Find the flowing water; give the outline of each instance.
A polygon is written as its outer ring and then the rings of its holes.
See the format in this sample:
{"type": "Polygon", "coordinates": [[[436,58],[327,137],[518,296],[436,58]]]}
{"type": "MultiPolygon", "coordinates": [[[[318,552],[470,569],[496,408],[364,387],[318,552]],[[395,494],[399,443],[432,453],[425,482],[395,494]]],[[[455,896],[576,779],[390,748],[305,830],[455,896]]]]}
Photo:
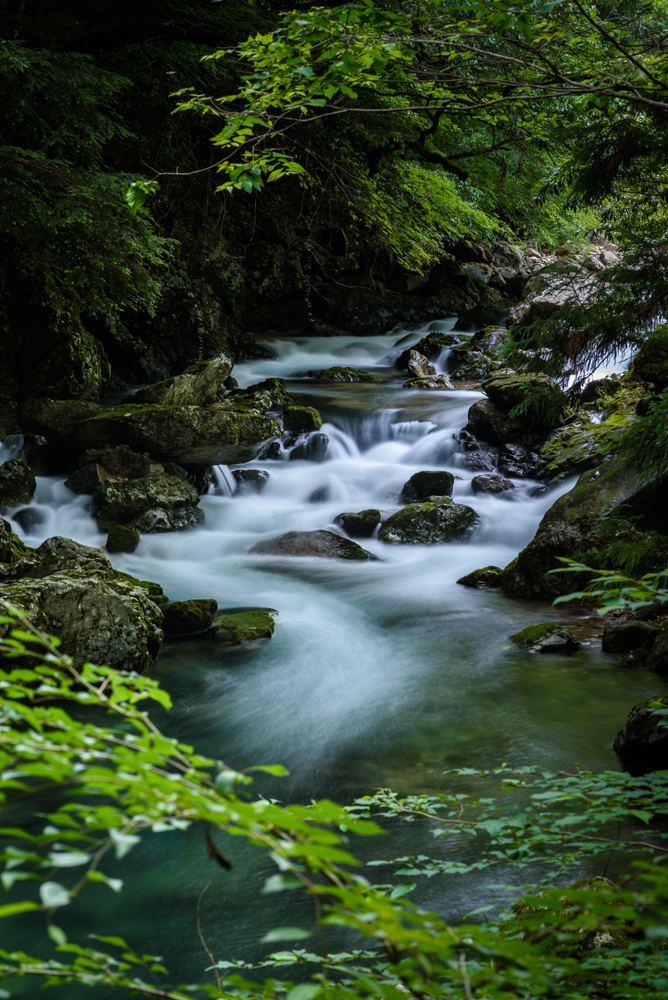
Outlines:
{"type": "MultiPolygon", "coordinates": [[[[160,583],[171,598],[214,597],[220,608],[263,607],[278,611],[272,640],[233,652],[204,640],[166,643],[152,672],[172,694],[175,708],[162,722],[168,732],[234,767],[281,762],[291,770],[289,779],[265,779],[262,791],[288,801],[326,795],[344,801],[382,785],[413,792],[446,788],[448,768],[535,764],[551,769],[619,767],[610,744],[633,702],[659,692],[657,678],[603,656],[594,640],[573,657],[533,657],[514,650],[507,637],[525,626],[559,616],[570,620],[577,611],[515,601],[493,591],[474,591],[456,584],[458,577],[483,565],[505,566],[532,537],[544,512],[572,483],[535,497],[537,482],[517,479],[514,491],[498,495],[473,494],[456,435],[479,391],[407,391],[392,363],[397,354],[429,330],[451,328],[452,319],[400,336],[282,340],[270,343],[277,359],[246,362],[233,370],[242,388],[272,375],[289,379],[289,389],[320,410],[330,445],[323,463],[281,458],[250,464],[270,474],[260,495],[233,495],[231,471],[218,468],[211,492],[202,498],[205,524],[188,532],[143,536],[135,554],[110,557],[117,568],[160,583]],[[374,538],[361,543],[379,558],[369,563],[255,556],[248,553],[255,542],[291,530],[333,529],[338,513],[376,507],[387,515],[397,508],[401,486],[415,471],[446,468],[456,476],[453,498],[478,510],[482,523],[466,541],[434,546],[386,546],[374,538]],[[361,366],[383,377],[382,384],[322,384],[306,374],[333,365],[361,366]]],[[[61,921],[67,933],[122,933],[141,950],[162,954],[178,976],[197,978],[209,963],[196,934],[197,897],[211,880],[201,908],[203,932],[217,960],[262,953],[258,940],[271,926],[309,921],[302,901],[256,895],[272,864],[237,842],[226,848],[235,865],[231,874],[219,872],[208,860],[201,831],[146,838],[117,868],[127,886],[117,898],[104,886],[93,886],[61,921]]],[[[101,547],[105,540],[89,512],[89,497],[74,497],[61,478],[41,476],[29,513],[8,512],[17,532],[33,547],[56,533],[101,547]]],[[[421,886],[414,898],[458,918],[485,899],[482,887],[491,877],[482,875],[421,886]]],[[[370,859],[426,850],[442,855],[453,849],[418,825],[395,831],[391,843],[364,842],[357,852],[370,859]]],[[[2,459],[21,443],[7,440],[2,459]]],[[[444,371],[445,352],[436,367],[444,371]]]]}

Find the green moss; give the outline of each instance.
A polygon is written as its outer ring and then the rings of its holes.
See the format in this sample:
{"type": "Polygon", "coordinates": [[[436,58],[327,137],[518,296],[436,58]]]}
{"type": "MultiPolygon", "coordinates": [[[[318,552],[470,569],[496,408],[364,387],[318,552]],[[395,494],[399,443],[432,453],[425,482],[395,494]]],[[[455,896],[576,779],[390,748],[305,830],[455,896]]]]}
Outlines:
{"type": "Polygon", "coordinates": [[[320,372],[319,379],[326,382],[361,382],[382,383],[382,378],[367,371],[350,367],[335,366],[320,372]]]}
{"type": "Polygon", "coordinates": [[[546,640],[557,639],[563,639],[565,645],[576,647],[580,644],[574,634],[562,624],[554,622],[550,623],[542,623],[531,626],[509,637],[514,644],[527,651],[532,651],[541,647],[546,640]]]}
{"type": "Polygon", "coordinates": [[[134,529],[118,524],[112,527],[108,535],[106,545],[107,551],[111,553],[131,553],[135,551],[139,544],[140,538],[139,532],[134,529]]]}
{"type": "Polygon", "coordinates": [[[222,643],[229,646],[236,646],[262,639],[269,639],[273,634],[275,625],[271,614],[260,609],[254,609],[243,612],[220,616],[213,622],[213,631],[222,643]]]}
{"type": "Polygon", "coordinates": [[[211,625],[218,606],[214,599],[193,599],[185,601],[173,602],[164,609],[164,617],[163,624],[165,632],[172,635],[186,635],[204,631],[211,625]]]}
{"type": "Polygon", "coordinates": [[[498,587],[500,583],[500,579],[503,573],[501,568],[494,566],[488,566],[483,568],[475,570],[456,580],[457,584],[478,589],[498,587]]]}

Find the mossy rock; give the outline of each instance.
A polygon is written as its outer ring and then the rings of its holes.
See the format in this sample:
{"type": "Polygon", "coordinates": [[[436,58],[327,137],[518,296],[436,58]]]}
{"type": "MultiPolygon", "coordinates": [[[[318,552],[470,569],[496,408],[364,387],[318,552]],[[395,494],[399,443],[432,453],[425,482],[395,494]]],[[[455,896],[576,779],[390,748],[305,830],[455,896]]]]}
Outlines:
{"type": "Polygon", "coordinates": [[[178,375],[140,390],[128,399],[129,402],[171,405],[191,405],[206,406],[221,399],[227,390],[226,382],[233,366],[233,358],[225,353],[220,353],[214,358],[197,362],[178,375]]]}
{"type": "Polygon", "coordinates": [[[285,408],[283,415],[283,424],[285,430],[295,433],[306,433],[319,430],[322,426],[322,419],[317,409],[313,407],[290,405],[285,408]]]}
{"type": "MultiPolygon", "coordinates": [[[[104,527],[134,522],[150,511],[158,509],[164,511],[169,515],[190,514],[199,502],[199,495],[196,489],[187,482],[175,476],[159,475],[141,479],[120,481],[108,480],[96,488],[93,494],[93,507],[95,516],[99,524],[104,527]]],[[[184,521],[184,526],[193,521],[190,517],[171,517],[175,524],[184,521]]]]}
{"type": "Polygon", "coordinates": [[[579,472],[599,466],[614,448],[615,441],[634,418],[634,411],[630,408],[613,413],[602,423],[582,421],[564,426],[554,431],[539,451],[541,460],[536,471],[540,477],[552,480],[574,472],[579,472]]]}
{"type": "Polygon", "coordinates": [[[298,557],[333,558],[360,561],[375,560],[376,556],[366,550],[351,540],[326,530],[318,530],[307,532],[289,532],[277,537],[256,544],[249,551],[253,554],[298,557]]]}
{"type": "MultiPolygon", "coordinates": [[[[32,551],[27,547],[17,535],[12,532],[11,524],[0,517],[0,564],[13,564],[18,562],[32,551]]],[[[0,575],[4,575],[6,566],[0,571],[0,575]]]]}
{"type": "Polygon", "coordinates": [[[362,383],[366,382],[375,383],[382,383],[382,378],[367,371],[351,367],[334,366],[321,372],[318,377],[321,381],[330,382],[362,383]]]}
{"type": "Polygon", "coordinates": [[[113,554],[122,553],[131,553],[135,551],[139,544],[140,540],[140,536],[139,532],[124,525],[114,525],[109,532],[106,543],[106,547],[107,551],[113,554]]]}
{"type": "Polygon", "coordinates": [[[511,641],[520,648],[528,652],[553,653],[566,653],[575,652],[580,646],[580,642],[572,631],[560,623],[551,622],[530,626],[519,632],[510,636],[511,641]]]}
{"type": "Polygon", "coordinates": [[[462,337],[458,335],[447,333],[431,332],[414,345],[414,349],[428,358],[437,357],[444,349],[453,347],[461,342],[462,337]]]}
{"type": "Polygon", "coordinates": [[[373,509],[368,509],[358,512],[343,513],[334,518],[334,523],[343,529],[347,535],[353,538],[370,538],[381,521],[381,516],[380,511],[373,509]]]}
{"type": "Polygon", "coordinates": [[[632,373],[637,378],[650,383],[660,390],[668,388],[668,324],[664,324],[656,329],[648,340],[641,347],[632,362],[632,373]]]}
{"type": "Polygon", "coordinates": [[[7,461],[0,465],[0,507],[28,503],[35,492],[36,486],[35,473],[25,461],[15,458],[7,461]]]}
{"type": "Polygon", "coordinates": [[[429,502],[409,504],[391,516],[382,526],[378,538],[386,544],[439,544],[461,539],[468,535],[480,521],[478,514],[468,506],[454,503],[448,496],[436,498],[431,497],[429,502]]]}
{"type": "Polygon", "coordinates": [[[471,483],[473,494],[481,493],[496,494],[516,489],[514,483],[500,475],[487,473],[473,477],[471,483]]]}
{"type": "Polygon", "coordinates": [[[555,381],[543,373],[525,372],[527,373],[495,373],[483,381],[482,388],[492,403],[503,411],[508,412],[528,400],[531,402],[531,410],[524,417],[538,430],[545,430],[556,424],[567,405],[567,398],[555,381]]]}
{"type": "Polygon", "coordinates": [[[224,646],[238,646],[263,639],[270,639],[274,633],[275,625],[272,615],[267,611],[260,609],[251,609],[246,611],[229,614],[222,613],[213,620],[212,631],[215,636],[224,646]]]}
{"type": "Polygon", "coordinates": [[[519,418],[511,418],[506,411],[498,407],[488,399],[479,399],[469,409],[466,430],[477,438],[493,445],[502,445],[508,442],[524,442],[528,443],[539,437],[539,432],[532,428],[526,420],[519,418]]]}
{"type": "Polygon", "coordinates": [[[485,589],[498,587],[503,573],[501,568],[494,566],[488,566],[483,568],[475,570],[458,579],[456,583],[464,586],[479,589],[485,589]]]}
{"type": "Polygon", "coordinates": [[[425,376],[412,378],[403,383],[404,388],[419,390],[451,390],[454,388],[451,382],[446,376],[442,375],[425,376]]]}
{"type": "Polygon", "coordinates": [[[431,471],[425,470],[414,474],[402,487],[400,498],[404,503],[410,503],[422,501],[429,496],[451,496],[454,486],[454,475],[446,471],[431,471]]]}
{"type": "Polygon", "coordinates": [[[211,625],[218,608],[217,600],[211,599],[191,599],[189,600],[169,603],[163,610],[164,619],[163,624],[166,635],[186,635],[199,633],[208,629],[211,625]]]}
{"type": "Polygon", "coordinates": [[[668,769],[668,731],[664,726],[665,715],[657,714],[657,710],[662,711],[668,710],[668,691],[660,696],[648,699],[637,704],[631,710],[623,728],[617,735],[613,743],[613,748],[620,757],[626,769],[633,775],[640,775],[650,771],[668,769]]]}

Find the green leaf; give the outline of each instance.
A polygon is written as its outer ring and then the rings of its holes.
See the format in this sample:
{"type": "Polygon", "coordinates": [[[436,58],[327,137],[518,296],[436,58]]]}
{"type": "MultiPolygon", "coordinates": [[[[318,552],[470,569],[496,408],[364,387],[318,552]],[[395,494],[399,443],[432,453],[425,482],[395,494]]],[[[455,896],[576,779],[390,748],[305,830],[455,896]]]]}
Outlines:
{"type": "Polygon", "coordinates": [[[256,765],[245,769],[250,772],[255,771],[260,771],[271,775],[283,777],[289,776],[289,772],[287,768],[282,765],[256,765]]]}
{"type": "Polygon", "coordinates": [[[28,901],[24,901],[18,903],[5,905],[0,907],[0,918],[11,916],[20,913],[40,909],[39,905],[36,903],[28,901]]]}
{"type": "Polygon", "coordinates": [[[67,937],[64,931],[59,927],[53,924],[49,924],[46,928],[50,938],[60,947],[67,945],[67,937]]]}
{"type": "Polygon", "coordinates": [[[48,908],[58,908],[70,904],[71,900],[67,889],[59,883],[52,881],[46,881],[40,887],[40,897],[44,906],[48,908]]]}
{"type": "Polygon", "coordinates": [[[302,983],[292,988],[287,995],[287,1000],[312,1000],[321,990],[321,986],[313,983],[302,983]]]}
{"type": "Polygon", "coordinates": [[[312,936],[312,932],[306,930],[298,927],[280,927],[269,931],[261,940],[262,943],[270,943],[291,940],[302,940],[312,936]]]}

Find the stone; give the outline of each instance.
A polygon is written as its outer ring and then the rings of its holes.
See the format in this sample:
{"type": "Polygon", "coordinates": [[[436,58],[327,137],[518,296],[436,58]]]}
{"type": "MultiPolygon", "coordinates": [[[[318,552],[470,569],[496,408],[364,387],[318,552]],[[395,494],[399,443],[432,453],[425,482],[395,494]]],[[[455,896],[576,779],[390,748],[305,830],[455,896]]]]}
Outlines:
{"type": "Polygon", "coordinates": [[[522,649],[529,652],[552,653],[568,653],[575,652],[580,646],[580,642],[571,630],[562,624],[554,622],[550,623],[543,623],[531,626],[509,637],[513,643],[522,649]]]}
{"type": "Polygon", "coordinates": [[[228,387],[226,383],[232,369],[234,361],[230,354],[220,353],[214,358],[197,362],[187,368],[179,375],[144,388],[127,398],[126,402],[168,405],[187,405],[206,406],[223,398],[228,387]]]}
{"type": "Polygon", "coordinates": [[[406,388],[421,390],[451,390],[454,388],[452,384],[445,375],[435,375],[430,377],[418,377],[410,379],[403,383],[403,387],[406,388]]]}
{"type": "Polygon", "coordinates": [[[383,381],[381,377],[360,369],[349,367],[335,366],[320,372],[318,377],[321,381],[330,382],[369,382],[380,383],[383,381]]]}
{"type": "Polygon", "coordinates": [[[114,525],[109,532],[106,543],[106,547],[107,551],[113,554],[122,553],[133,553],[137,548],[140,541],[140,535],[138,531],[123,525],[114,525]]]}
{"type": "Polygon", "coordinates": [[[199,633],[207,630],[211,625],[218,608],[217,600],[212,599],[192,599],[184,601],[170,602],[163,610],[163,627],[166,635],[187,635],[199,633]]]}
{"type": "Polygon", "coordinates": [[[288,456],[289,460],[301,460],[312,461],[320,463],[325,460],[329,442],[329,437],[325,434],[320,432],[316,432],[308,435],[304,440],[299,440],[291,450],[288,456]]]}
{"type": "Polygon", "coordinates": [[[649,648],[661,631],[659,627],[643,621],[611,621],[604,624],[602,636],[602,651],[606,653],[628,653],[640,647],[645,647],[649,648]]]}
{"type": "Polygon", "coordinates": [[[250,550],[251,554],[299,557],[335,558],[360,561],[373,560],[378,558],[354,542],[328,530],[317,530],[308,532],[293,531],[256,544],[250,550]]]}
{"type": "Polygon", "coordinates": [[[475,570],[457,580],[457,584],[473,588],[480,589],[494,588],[499,586],[503,570],[495,566],[490,566],[475,570]]]}
{"type": "Polygon", "coordinates": [[[279,437],[283,430],[274,420],[262,414],[222,411],[196,406],[124,405],[108,408],[77,401],[56,401],[42,399],[26,401],[20,408],[20,420],[25,428],[45,435],[48,439],[80,452],[88,448],[125,444],[137,452],[149,452],[154,459],[188,465],[204,466],[252,461],[272,437],[279,437]]]}
{"type": "Polygon", "coordinates": [[[634,419],[634,412],[630,407],[626,410],[618,410],[602,423],[595,423],[588,420],[583,413],[580,419],[569,423],[551,433],[540,449],[537,473],[542,477],[553,481],[573,473],[580,472],[597,467],[606,459],[613,446],[615,440],[634,419]]]}
{"type": "MultiPolygon", "coordinates": [[[[12,531],[11,524],[0,517],[0,564],[12,564],[17,562],[22,559],[31,551],[16,534],[12,531]]],[[[0,572],[0,576],[4,575],[6,566],[0,572]]]]}
{"type": "Polygon", "coordinates": [[[492,267],[484,263],[470,262],[461,263],[461,271],[467,275],[475,278],[485,284],[489,284],[494,272],[492,267]]]}
{"type": "MultiPolygon", "coordinates": [[[[193,486],[179,478],[172,476],[158,475],[143,479],[119,481],[115,480],[108,480],[95,489],[93,496],[93,510],[96,518],[102,527],[133,522],[147,512],[159,509],[172,516],[174,527],[179,526],[186,527],[196,522],[192,515],[199,502],[199,494],[193,486]]],[[[147,530],[145,526],[137,530],[147,530]]]]}
{"type": "Polygon", "coordinates": [[[488,399],[480,399],[473,404],[469,410],[466,430],[482,440],[494,445],[501,445],[508,441],[519,441],[533,436],[526,422],[518,418],[510,418],[506,412],[496,406],[488,399]]]}
{"type": "Polygon", "coordinates": [[[498,462],[498,471],[504,476],[511,476],[517,478],[534,478],[537,474],[536,455],[523,446],[511,442],[507,442],[500,448],[498,462]]]}
{"type": "Polygon", "coordinates": [[[215,637],[225,646],[237,646],[263,639],[270,639],[274,633],[275,625],[272,615],[263,609],[250,609],[229,614],[223,613],[216,617],[213,622],[212,631],[215,637]]]}
{"type": "Polygon", "coordinates": [[[415,349],[408,350],[408,357],[406,363],[407,371],[417,378],[424,378],[436,375],[436,370],[429,360],[415,349]]]}
{"type": "Polygon", "coordinates": [[[473,493],[476,494],[481,492],[485,493],[494,494],[510,490],[515,489],[514,483],[500,475],[488,474],[474,476],[471,482],[473,493]]]}
{"type": "Polygon", "coordinates": [[[662,675],[668,674],[668,633],[661,631],[660,635],[655,639],[646,661],[646,665],[649,669],[653,670],[662,675]]]}
{"type": "Polygon", "coordinates": [[[631,710],[623,728],[617,735],[613,743],[613,748],[620,757],[625,768],[633,775],[638,776],[650,771],[668,769],[668,731],[663,724],[666,716],[656,714],[656,709],[668,710],[668,692],[661,696],[638,703],[631,710]]]}
{"type": "Polygon", "coordinates": [[[235,494],[241,494],[260,493],[265,487],[269,479],[269,473],[264,470],[256,469],[242,469],[238,470],[234,470],[232,474],[237,484],[235,494]]]}
{"type": "Polygon", "coordinates": [[[284,430],[296,433],[306,433],[319,430],[322,426],[322,419],[317,409],[312,407],[291,405],[286,407],[283,414],[283,422],[284,430]]]}
{"type": "Polygon", "coordinates": [[[449,364],[451,378],[456,381],[480,381],[486,378],[499,366],[499,362],[489,355],[479,351],[468,350],[463,352],[455,349],[450,353],[449,364]]]}
{"type": "Polygon", "coordinates": [[[484,327],[474,333],[462,346],[471,351],[481,351],[492,356],[496,354],[499,348],[506,344],[509,339],[510,334],[507,328],[496,325],[484,327]]]}
{"type": "Polygon", "coordinates": [[[455,503],[445,495],[436,501],[409,504],[392,515],[382,526],[378,538],[386,544],[437,544],[458,540],[467,536],[480,521],[478,514],[470,507],[455,503]]]}
{"type": "Polygon", "coordinates": [[[524,416],[536,430],[546,430],[556,425],[567,404],[565,395],[553,379],[541,373],[526,372],[519,374],[515,373],[509,374],[495,373],[483,381],[482,389],[494,405],[507,412],[529,399],[532,404],[531,413],[524,416]]]}
{"type": "Polygon", "coordinates": [[[661,391],[668,388],[668,324],[664,324],[653,331],[652,337],[643,344],[633,360],[631,369],[634,376],[638,379],[651,383],[657,390],[661,391]]]}
{"type": "Polygon", "coordinates": [[[88,450],[81,455],[78,469],[66,480],[65,485],[77,494],[92,494],[95,488],[109,479],[132,479],[143,478],[163,471],[163,467],[153,461],[146,455],[142,455],[132,451],[128,446],[121,446],[88,450]]]}
{"type": "Polygon", "coordinates": [[[22,530],[28,534],[33,533],[34,529],[46,521],[46,516],[44,512],[33,507],[25,507],[13,513],[12,517],[15,523],[17,523],[22,530]]]}
{"type": "Polygon", "coordinates": [[[596,276],[579,265],[568,265],[559,273],[534,277],[526,284],[522,299],[508,314],[507,322],[509,326],[523,326],[538,320],[549,318],[565,304],[587,306],[592,302],[596,288],[596,276]]]}
{"type": "Polygon", "coordinates": [[[461,341],[461,337],[455,334],[441,333],[435,331],[428,334],[414,345],[414,350],[428,358],[437,357],[444,349],[452,347],[461,341]]]}
{"type": "Polygon", "coordinates": [[[411,503],[423,500],[429,495],[451,496],[454,488],[454,475],[446,471],[422,471],[414,474],[403,486],[399,499],[404,503],[411,503]]]}
{"type": "Polygon", "coordinates": [[[15,458],[7,461],[0,465],[0,507],[17,505],[23,503],[29,503],[36,489],[35,473],[26,462],[20,459],[15,458]]]}
{"type": "Polygon", "coordinates": [[[381,515],[379,511],[375,509],[368,509],[354,513],[343,513],[334,518],[334,523],[343,529],[349,537],[356,538],[365,538],[372,537],[376,527],[381,523],[381,515]]]}

